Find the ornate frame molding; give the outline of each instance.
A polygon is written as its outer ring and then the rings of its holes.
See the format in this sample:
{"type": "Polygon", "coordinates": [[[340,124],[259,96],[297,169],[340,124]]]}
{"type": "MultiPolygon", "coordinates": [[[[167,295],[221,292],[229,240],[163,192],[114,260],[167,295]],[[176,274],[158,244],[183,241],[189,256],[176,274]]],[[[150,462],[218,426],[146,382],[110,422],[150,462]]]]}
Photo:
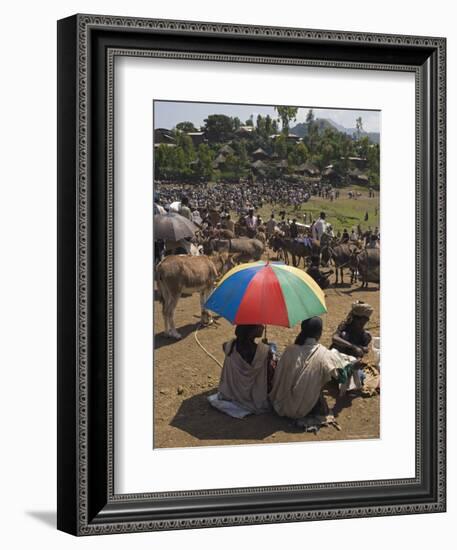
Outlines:
{"type": "MultiPolygon", "coordinates": [[[[75,366],[73,391],[76,398],[75,427],[75,476],[72,495],[64,488],[59,500],[60,513],[59,528],[80,535],[314,520],[445,511],[445,169],[445,110],[446,102],[445,79],[445,38],[359,33],[196,22],[130,18],[90,15],[78,15],[61,22],[62,31],[72,28],[74,33],[73,42],[76,117],[75,126],[77,137],[73,153],[75,161],[75,260],[76,286],[74,290],[76,322],[74,338],[75,366]],[[416,82],[416,207],[417,215],[416,238],[416,263],[423,267],[425,246],[417,237],[423,234],[425,225],[433,234],[436,266],[436,327],[436,338],[432,355],[436,363],[436,497],[428,502],[380,505],[319,508],[288,512],[261,512],[186,518],[129,520],[129,504],[181,498],[211,496],[232,496],[294,492],[307,490],[393,487],[414,485],[423,481],[421,448],[423,443],[423,359],[421,350],[417,348],[416,361],[417,406],[416,411],[416,477],[411,479],[196,491],[115,495],[113,480],[113,283],[114,279],[113,260],[113,163],[114,63],[116,56],[138,56],[230,62],[295,64],[322,67],[415,72],[416,82]],[[89,413],[91,317],[90,300],[92,226],[90,204],[92,199],[89,187],[93,160],[91,156],[90,125],[93,115],[91,61],[91,33],[98,30],[125,33],[154,33],[179,36],[241,37],[253,40],[260,39],[354,45],[358,47],[371,45],[431,51],[432,69],[417,65],[316,59],[295,57],[223,54],[123,47],[106,47],[106,213],[106,386],[107,428],[106,432],[107,464],[106,501],[109,513],[96,515],[90,505],[91,484],[89,476],[90,462],[89,458],[91,421],[89,413]],[[429,138],[424,132],[426,122],[423,108],[425,71],[436,80],[433,105],[436,130],[436,166],[430,166],[427,147],[429,138]],[[425,204],[422,188],[425,170],[431,170],[431,178],[437,183],[430,203],[425,204]],[[111,517],[115,505],[125,505],[122,519],[111,517]],[[430,213],[425,212],[426,206],[432,208],[435,218],[430,225],[430,213]]],[[[417,269],[416,284],[416,301],[419,312],[416,323],[416,339],[423,332],[423,308],[429,306],[423,302],[423,269],[417,269]]],[[[59,460],[61,475],[69,476],[68,467],[59,460]]],[[[62,379],[69,376],[61,362],[59,374],[62,379]]],[[[60,433],[60,453],[65,456],[64,439],[60,433]]],[[[60,39],[62,51],[69,40],[63,34],[60,39]]],[[[67,184],[63,174],[58,185],[67,184]]],[[[62,263],[62,273],[68,268],[62,263]]],[[[61,93],[60,102],[66,102],[61,93]]],[[[68,207],[64,200],[61,208],[68,207]]],[[[63,55],[63,63],[69,60],[63,55]]]]}

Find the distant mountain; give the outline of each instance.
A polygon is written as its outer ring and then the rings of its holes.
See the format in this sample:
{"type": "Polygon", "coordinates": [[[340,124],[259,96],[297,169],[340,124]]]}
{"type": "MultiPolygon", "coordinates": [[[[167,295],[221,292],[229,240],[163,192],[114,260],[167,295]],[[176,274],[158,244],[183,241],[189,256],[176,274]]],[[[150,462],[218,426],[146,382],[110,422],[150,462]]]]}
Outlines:
{"type": "MultiPolygon", "coordinates": [[[[366,131],[362,132],[362,136],[368,136],[369,139],[374,143],[380,144],[380,133],[378,132],[364,132],[366,131]]],[[[345,127],[344,132],[352,137],[353,135],[357,133],[357,129],[355,128],[346,128],[345,127]]]]}
{"type": "MultiPolygon", "coordinates": [[[[327,119],[318,118],[313,122],[318,126],[319,132],[323,132],[327,128],[335,128],[341,131],[343,131],[336,127],[335,123],[327,119]]],[[[297,125],[290,129],[290,133],[296,134],[300,137],[305,137],[308,133],[308,125],[305,123],[298,123],[297,125]]]]}
{"type": "MultiPolygon", "coordinates": [[[[356,132],[356,128],[347,128],[337,123],[330,119],[316,118],[314,123],[318,125],[319,133],[323,132],[327,128],[333,128],[340,132],[344,133],[352,137],[356,132]]],[[[303,137],[307,136],[308,132],[308,125],[305,123],[299,123],[290,129],[290,132],[299,136],[299,137],[303,137]]],[[[380,132],[362,132],[362,135],[365,135],[374,143],[380,144],[380,132]]]]}

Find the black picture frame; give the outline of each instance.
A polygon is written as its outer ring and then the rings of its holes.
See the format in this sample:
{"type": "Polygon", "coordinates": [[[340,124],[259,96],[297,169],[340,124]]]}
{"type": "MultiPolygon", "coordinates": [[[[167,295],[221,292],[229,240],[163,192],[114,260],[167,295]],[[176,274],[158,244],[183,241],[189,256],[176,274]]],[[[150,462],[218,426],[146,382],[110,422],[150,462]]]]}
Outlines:
{"type": "Polygon", "coordinates": [[[301,29],[94,15],[77,15],[58,21],[58,477],[58,529],[76,535],[82,535],[345,518],[445,511],[445,178],[446,42],[444,38],[301,29]],[[416,474],[415,478],[289,486],[274,486],[151,494],[114,494],[113,485],[113,206],[112,142],[113,58],[126,52],[132,55],[269,63],[277,63],[414,72],[416,81],[416,345],[416,474]]]}

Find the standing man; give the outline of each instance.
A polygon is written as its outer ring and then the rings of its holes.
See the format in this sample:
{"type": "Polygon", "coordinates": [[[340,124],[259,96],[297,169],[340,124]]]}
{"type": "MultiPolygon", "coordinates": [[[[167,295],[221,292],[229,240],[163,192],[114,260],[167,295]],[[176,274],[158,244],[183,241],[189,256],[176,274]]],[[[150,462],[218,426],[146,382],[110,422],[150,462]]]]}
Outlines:
{"type": "Polygon", "coordinates": [[[315,222],[312,229],[313,239],[320,241],[323,234],[326,232],[327,228],[326,216],[325,212],[321,212],[319,217],[315,222]]]}
{"type": "Polygon", "coordinates": [[[257,231],[258,219],[254,214],[254,209],[249,207],[248,214],[245,218],[245,221],[247,229],[247,236],[253,238],[255,235],[257,231]]]}
{"type": "Polygon", "coordinates": [[[296,223],[296,219],[294,218],[292,221],[291,225],[290,223],[290,236],[292,239],[296,239],[298,236],[298,227],[296,223]]]}
{"type": "Polygon", "coordinates": [[[153,210],[154,215],[159,214],[164,215],[162,214],[166,214],[166,210],[160,203],[159,193],[155,193],[154,197],[154,201],[153,210]]]}
{"type": "Polygon", "coordinates": [[[192,221],[192,216],[191,211],[189,207],[189,201],[188,197],[183,196],[181,200],[181,205],[179,211],[180,215],[192,221]]]}
{"type": "Polygon", "coordinates": [[[231,217],[229,213],[226,215],[226,219],[225,224],[227,229],[234,233],[235,233],[235,224],[231,217]]]}
{"type": "Polygon", "coordinates": [[[274,213],[272,213],[270,218],[266,223],[266,229],[267,237],[271,237],[273,235],[275,227],[276,227],[277,223],[274,216],[274,213]]]}

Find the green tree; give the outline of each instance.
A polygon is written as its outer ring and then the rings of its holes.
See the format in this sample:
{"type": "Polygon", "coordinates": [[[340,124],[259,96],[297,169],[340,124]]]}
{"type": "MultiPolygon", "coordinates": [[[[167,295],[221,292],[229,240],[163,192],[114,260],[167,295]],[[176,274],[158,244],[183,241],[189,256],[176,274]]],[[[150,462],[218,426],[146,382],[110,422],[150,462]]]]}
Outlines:
{"type": "Polygon", "coordinates": [[[176,136],[176,141],[177,145],[184,151],[186,162],[188,163],[195,160],[195,149],[191,137],[185,133],[179,131],[176,136]]]}
{"type": "Polygon", "coordinates": [[[227,141],[232,138],[234,129],[233,126],[233,119],[225,115],[219,114],[208,115],[208,118],[204,120],[205,125],[204,127],[207,139],[212,143],[222,143],[227,141]]]}
{"type": "Polygon", "coordinates": [[[265,133],[268,138],[271,134],[273,130],[272,121],[272,119],[268,113],[265,118],[265,133]]]}
{"type": "Polygon", "coordinates": [[[289,133],[290,121],[295,121],[298,112],[298,108],[294,107],[284,106],[275,106],[275,109],[277,112],[282,124],[282,131],[286,136],[289,133]]]}
{"type": "Polygon", "coordinates": [[[274,142],[274,150],[281,159],[285,158],[287,154],[287,145],[286,138],[284,134],[282,134],[277,137],[276,138],[274,142]]]}
{"type": "Polygon", "coordinates": [[[176,129],[182,132],[196,132],[197,130],[191,121],[184,121],[180,122],[176,125],[176,129]]]}
{"type": "Polygon", "coordinates": [[[308,124],[308,127],[314,123],[315,121],[315,119],[314,114],[312,109],[309,109],[306,118],[306,124],[308,124]]]}
{"type": "Polygon", "coordinates": [[[380,153],[379,144],[370,144],[367,155],[368,173],[369,180],[371,184],[378,188],[380,180],[380,153]]]}
{"type": "Polygon", "coordinates": [[[242,161],[237,155],[231,154],[227,156],[225,164],[225,170],[236,178],[238,178],[244,173],[245,169],[244,163],[242,161]]]}
{"type": "Polygon", "coordinates": [[[371,143],[369,138],[366,135],[358,139],[357,146],[357,150],[359,155],[363,158],[367,158],[370,148],[371,143]]]}
{"type": "Polygon", "coordinates": [[[361,136],[364,131],[363,126],[362,117],[358,117],[356,120],[356,132],[357,140],[360,140],[361,136]]]}
{"type": "Polygon", "coordinates": [[[315,156],[318,154],[320,145],[319,127],[314,115],[313,109],[309,109],[306,117],[305,121],[307,125],[307,134],[305,140],[311,156],[315,156]]]}
{"type": "Polygon", "coordinates": [[[173,153],[173,171],[176,176],[180,176],[185,170],[187,166],[186,155],[184,150],[181,146],[177,146],[172,149],[173,153]]]}
{"type": "Polygon", "coordinates": [[[235,117],[232,119],[233,123],[233,129],[236,130],[240,128],[241,124],[241,122],[239,118],[237,117],[235,117]]]}
{"type": "Polygon", "coordinates": [[[256,125],[256,130],[259,135],[260,136],[264,138],[268,136],[266,129],[266,121],[264,117],[263,118],[260,114],[257,116],[256,125]]]}
{"type": "Polygon", "coordinates": [[[154,153],[154,173],[155,179],[166,179],[167,151],[167,147],[165,144],[161,144],[155,149],[154,153]]]}
{"type": "Polygon", "coordinates": [[[198,159],[196,169],[198,175],[206,180],[210,180],[212,178],[214,171],[212,163],[214,158],[212,152],[210,148],[207,144],[203,143],[198,146],[198,159]]]}
{"type": "Polygon", "coordinates": [[[309,152],[306,146],[302,141],[292,147],[288,155],[288,159],[289,165],[293,165],[298,166],[304,163],[308,160],[309,156],[309,152]]]}
{"type": "Polygon", "coordinates": [[[245,145],[247,144],[246,139],[240,139],[232,142],[231,146],[234,150],[241,163],[246,164],[248,160],[247,146],[245,145]]]}
{"type": "Polygon", "coordinates": [[[248,126],[254,126],[253,119],[253,115],[251,114],[250,118],[245,121],[245,125],[248,126]]]}

